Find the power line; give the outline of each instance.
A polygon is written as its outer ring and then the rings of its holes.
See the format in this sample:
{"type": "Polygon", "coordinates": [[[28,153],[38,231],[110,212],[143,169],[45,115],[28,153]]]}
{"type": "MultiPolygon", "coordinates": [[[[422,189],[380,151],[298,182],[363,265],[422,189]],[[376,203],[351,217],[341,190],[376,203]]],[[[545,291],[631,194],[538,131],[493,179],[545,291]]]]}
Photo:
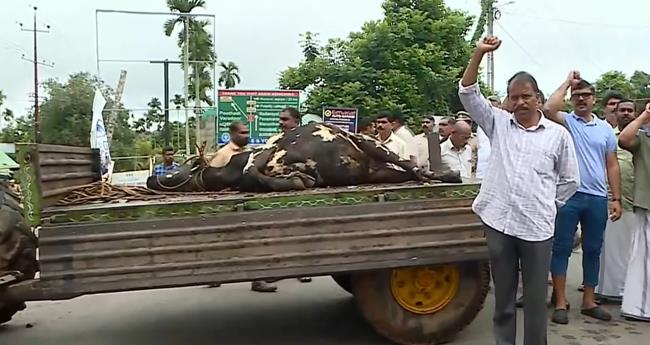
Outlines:
{"type": "Polygon", "coordinates": [[[531,61],[539,67],[541,67],[542,66],[532,54],[531,54],[509,33],[500,23],[496,22],[497,26],[518,46],[531,60],[531,61]]]}
{"type": "Polygon", "coordinates": [[[509,11],[505,13],[514,15],[516,17],[522,17],[532,19],[536,19],[544,21],[550,21],[583,26],[595,26],[601,28],[605,27],[614,28],[628,29],[639,30],[650,30],[650,25],[639,25],[619,24],[607,22],[599,22],[579,21],[559,18],[551,17],[544,17],[532,15],[526,13],[520,12],[513,12],[509,11]]]}

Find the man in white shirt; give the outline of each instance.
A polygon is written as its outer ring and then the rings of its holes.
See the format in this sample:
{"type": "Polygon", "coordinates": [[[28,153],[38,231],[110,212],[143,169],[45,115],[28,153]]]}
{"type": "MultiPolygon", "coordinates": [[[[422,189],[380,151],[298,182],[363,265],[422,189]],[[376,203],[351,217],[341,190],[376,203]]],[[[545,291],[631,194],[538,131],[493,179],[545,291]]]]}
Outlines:
{"type": "Polygon", "coordinates": [[[407,159],[410,159],[413,163],[417,163],[417,148],[415,143],[414,136],[410,129],[405,125],[403,116],[399,113],[391,113],[388,118],[390,120],[394,134],[398,137],[404,142],[407,155],[407,159]]]}
{"type": "Polygon", "coordinates": [[[423,169],[429,170],[429,142],[427,137],[434,129],[435,124],[435,120],[434,115],[424,115],[422,121],[422,133],[415,136],[414,139],[416,145],[417,151],[417,166],[423,169]]]}
{"type": "Polygon", "coordinates": [[[448,140],[441,144],[441,160],[450,170],[460,172],[461,178],[471,178],[471,171],[472,149],[468,143],[471,136],[471,126],[464,121],[458,121],[453,125],[451,134],[448,140]]]}
{"type": "Polygon", "coordinates": [[[516,338],[516,317],[515,302],[519,277],[518,265],[521,269],[525,299],[524,308],[524,345],[538,345],[547,344],[547,282],[557,209],[563,206],[576,191],[580,183],[579,168],[572,139],[567,130],[545,118],[539,109],[539,90],[536,80],[526,72],[518,72],[508,82],[508,95],[513,114],[494,107],[481,94],[477,82],[480,63],[485,54],[496,50],[502,43],[497,37],[486,37],[478,43],[460,83],[459,92],[461,103],[490,139],[492,148],[491,160],[472,208],[486,226],[486,235],[494,286],[495,302],[493,322],[496,345],[514,345],[516,338]]]}
{"type": "Polygon", "coordinates": [[[398,137],[393,131],[392,125],[389,119],[389,115],[385,114],[379,114],[376,121],[378,134],[378,138],[382,144],[383,144],[390,150],[398,155],[401,159],[408,160],[410,156],[407,154],[406,145],[403,140],[398,137]]]}

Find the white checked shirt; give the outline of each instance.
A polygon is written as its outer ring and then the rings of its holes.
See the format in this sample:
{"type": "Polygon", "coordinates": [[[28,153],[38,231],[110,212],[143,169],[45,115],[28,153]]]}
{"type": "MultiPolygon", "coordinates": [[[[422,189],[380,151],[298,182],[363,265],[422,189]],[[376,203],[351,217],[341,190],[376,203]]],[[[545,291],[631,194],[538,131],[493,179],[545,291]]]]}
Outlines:
{"type": "Polygon", "coordinates": [[[553,237],[556,212],[576,191],[580,183],[578,164],[573,142],[567,130],[542,116],[538,124],[529,128],[523,128],[515,119],[513,115],[490,105],[480,92],[478,84],[465,87],[460,85],[459,92],[460,100],[473,119],[483,130],[491,142],[490,162],[484,176],[479,194],[473,204],[473,210],[488,226],[507,235],[528,241],[543,241],[553,237]]]}

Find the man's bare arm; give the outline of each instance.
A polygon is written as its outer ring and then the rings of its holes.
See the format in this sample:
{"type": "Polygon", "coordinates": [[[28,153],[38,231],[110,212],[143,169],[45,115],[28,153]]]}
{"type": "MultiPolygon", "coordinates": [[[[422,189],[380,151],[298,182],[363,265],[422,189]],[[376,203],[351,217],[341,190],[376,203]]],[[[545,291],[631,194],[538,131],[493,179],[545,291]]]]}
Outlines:
{"type": "Polygon", "coordinates": [[[613,221],[620,219],[622,213],[621,200],[621,183],[620,168],[616,152],[611,152],[606,154],[606,162],[607,176],[613,200],[612,199],[610,214],[610,219],[613,221]]]}
{"type": "Polygon", "coordinates": [[[620,147],[628,151],[633,152],[638,148],[639,144],[639,140],[636,135],[641,127],[646,123],[650,123],[650,102],[646,106],[645,111],[634,120],[626,126],[620,134],[618,142],[620,147]]]}

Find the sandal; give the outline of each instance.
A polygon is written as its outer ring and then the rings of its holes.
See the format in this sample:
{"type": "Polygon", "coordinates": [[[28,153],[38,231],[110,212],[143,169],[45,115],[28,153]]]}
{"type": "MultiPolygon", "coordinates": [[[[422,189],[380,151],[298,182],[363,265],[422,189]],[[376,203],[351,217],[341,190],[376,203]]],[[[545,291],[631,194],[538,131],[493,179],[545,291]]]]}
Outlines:
{"type": "Polygon", "coordinates": [[[601,307],[597,306],[595,307],[581,310],[581,314],[595,318],[604,321],[610,321],[612,317],[611,318],[611,314],[610,314],[601,307]]]}
{"type": "Polygon", "coordinates": [[[558,324],[568,324],[569,321],[568,316],[568,311],[565,309],[555,309],[553,312],[552,316],[551,321],[558,324]]]}

